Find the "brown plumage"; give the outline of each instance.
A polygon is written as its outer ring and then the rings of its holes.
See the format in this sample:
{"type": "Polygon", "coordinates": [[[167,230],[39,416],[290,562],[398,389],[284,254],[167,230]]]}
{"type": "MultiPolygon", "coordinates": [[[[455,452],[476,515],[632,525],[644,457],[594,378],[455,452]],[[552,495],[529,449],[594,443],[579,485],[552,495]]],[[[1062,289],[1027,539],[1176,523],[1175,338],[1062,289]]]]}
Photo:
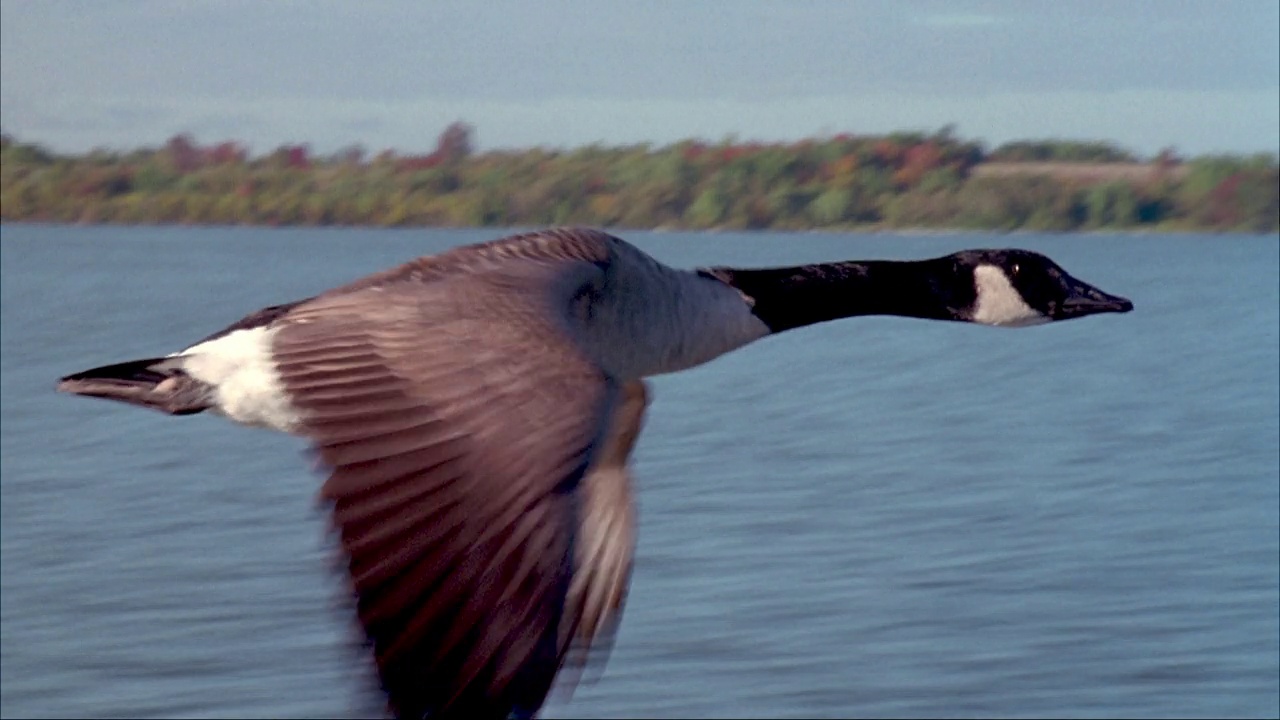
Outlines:
{"type": "Polygon", "coordinates": [[[298,308],[283,321],[274,341],[274,356],[285,387],[300,415],[302,429],[332,473],[322,487],[347,556],[360,621],[372,644],[383,685],[398,716],[415,717],[429,711],[469,717],[505,716],[514,708],[532,711],[540,707],[565,656],[584,662],[586,648],[612,633],[630,572],[635,523],[625,464],[638,430],[646,399],[639,381],[625,393],[577,348],[553,317],[543,290],[563,268],[522,265],[514,275],[499,270],[483,281],[437,277],[425,284],[411,275],[324,297],[298,308]]]}

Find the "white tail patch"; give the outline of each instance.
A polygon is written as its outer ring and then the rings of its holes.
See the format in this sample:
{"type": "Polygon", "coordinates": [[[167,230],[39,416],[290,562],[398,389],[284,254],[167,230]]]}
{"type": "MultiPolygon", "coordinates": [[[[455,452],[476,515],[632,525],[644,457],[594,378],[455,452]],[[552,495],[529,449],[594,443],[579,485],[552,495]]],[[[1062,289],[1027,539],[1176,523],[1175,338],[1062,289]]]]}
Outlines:
{"type": "Polygon", "coordinates": [[[289,402],[271,353],[271,339],[275,331],[263,326],[234,332],[193,346],[175,355],[183,358],[182,369],[191,376],[214,387],[216,391],[216,411],[241,424],[291,433],[297,427],[298,414],[289,402]]]}
{"type": "Polygon", "coordinates": [[[973,322],[994,326],[1019,327],[1047,323],[1051,319],[1031,307],[1012,283],[1004,270],[994,265],[979,265],[974,270],[976,299],[971,318],[973,322]]]}

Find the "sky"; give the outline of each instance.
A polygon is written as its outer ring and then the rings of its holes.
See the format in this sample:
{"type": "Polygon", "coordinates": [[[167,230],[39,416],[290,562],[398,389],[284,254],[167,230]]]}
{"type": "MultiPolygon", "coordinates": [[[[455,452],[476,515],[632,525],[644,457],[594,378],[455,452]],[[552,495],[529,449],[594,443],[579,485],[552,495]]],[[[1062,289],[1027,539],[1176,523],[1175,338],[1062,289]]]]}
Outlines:
{"type": "Polygon", "coordinates": [[[358,144],[371,151],[428,152],[445,126],[458,119],[472,124],[479,149],[668,143],[687,138],[781,141],[840,133],[869,134],[955,126],[956,134],[995,146],[1011,140],[1051,138],[1108,141],[1147,156],[1171,145],[1181,154],[1280,152],[1280,0],[792,0],[606,1],[290,0],[3,0],[0,4],[0,128],[17,138],[63,152],[155,146],[183,131],[205,144],[234,138],[260,154],[286,143],[306,143],[321,154],[358,144]]]}

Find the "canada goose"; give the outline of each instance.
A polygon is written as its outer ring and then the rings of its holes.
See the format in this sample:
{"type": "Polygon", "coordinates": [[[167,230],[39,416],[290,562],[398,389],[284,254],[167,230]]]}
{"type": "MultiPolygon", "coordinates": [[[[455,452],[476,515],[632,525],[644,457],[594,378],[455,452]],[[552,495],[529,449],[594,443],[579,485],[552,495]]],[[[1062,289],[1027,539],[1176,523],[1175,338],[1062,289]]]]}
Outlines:
{"type": "Polygon", "coordinates": [[[130,403],[176,415],[212,410],[238,422],[309,438],[330,474],[320,492],[331,507],[362,630],[370,643],[389,710],[397,715],[531,716],[540,709],[561,666],[580,667],[588,649],[607,649],[620,617],[632,567],[636,525],[627,464],[649,403],[644,377],[693,367],[765,336],[838,318],[879,314],[1017,327],[1132,309],[1131,302],[1078,281],[1044,255],[1024,250],[968,250],[929,260],[841,262],[763,269],[716,267],[688,271],[669,268],[620,238],[589,229],[554,229],[516,235],[417,259],[301,301],[262,309],[178,353],[91,369],[62,378],[57,390],[130,403]]]}

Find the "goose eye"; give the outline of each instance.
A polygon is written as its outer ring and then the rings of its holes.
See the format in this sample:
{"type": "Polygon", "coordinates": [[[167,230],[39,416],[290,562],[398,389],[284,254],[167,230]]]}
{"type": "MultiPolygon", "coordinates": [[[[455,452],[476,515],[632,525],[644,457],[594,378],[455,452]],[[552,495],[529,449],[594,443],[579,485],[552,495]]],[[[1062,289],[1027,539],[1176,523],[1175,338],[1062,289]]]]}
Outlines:
{"type": "Polygon", "coordinates": [[[1020,265],[1018,263],[1014,263],[1011,267],[1011,275],[1015,277],[1019,274],[1020,269],[1020,265]]]}

